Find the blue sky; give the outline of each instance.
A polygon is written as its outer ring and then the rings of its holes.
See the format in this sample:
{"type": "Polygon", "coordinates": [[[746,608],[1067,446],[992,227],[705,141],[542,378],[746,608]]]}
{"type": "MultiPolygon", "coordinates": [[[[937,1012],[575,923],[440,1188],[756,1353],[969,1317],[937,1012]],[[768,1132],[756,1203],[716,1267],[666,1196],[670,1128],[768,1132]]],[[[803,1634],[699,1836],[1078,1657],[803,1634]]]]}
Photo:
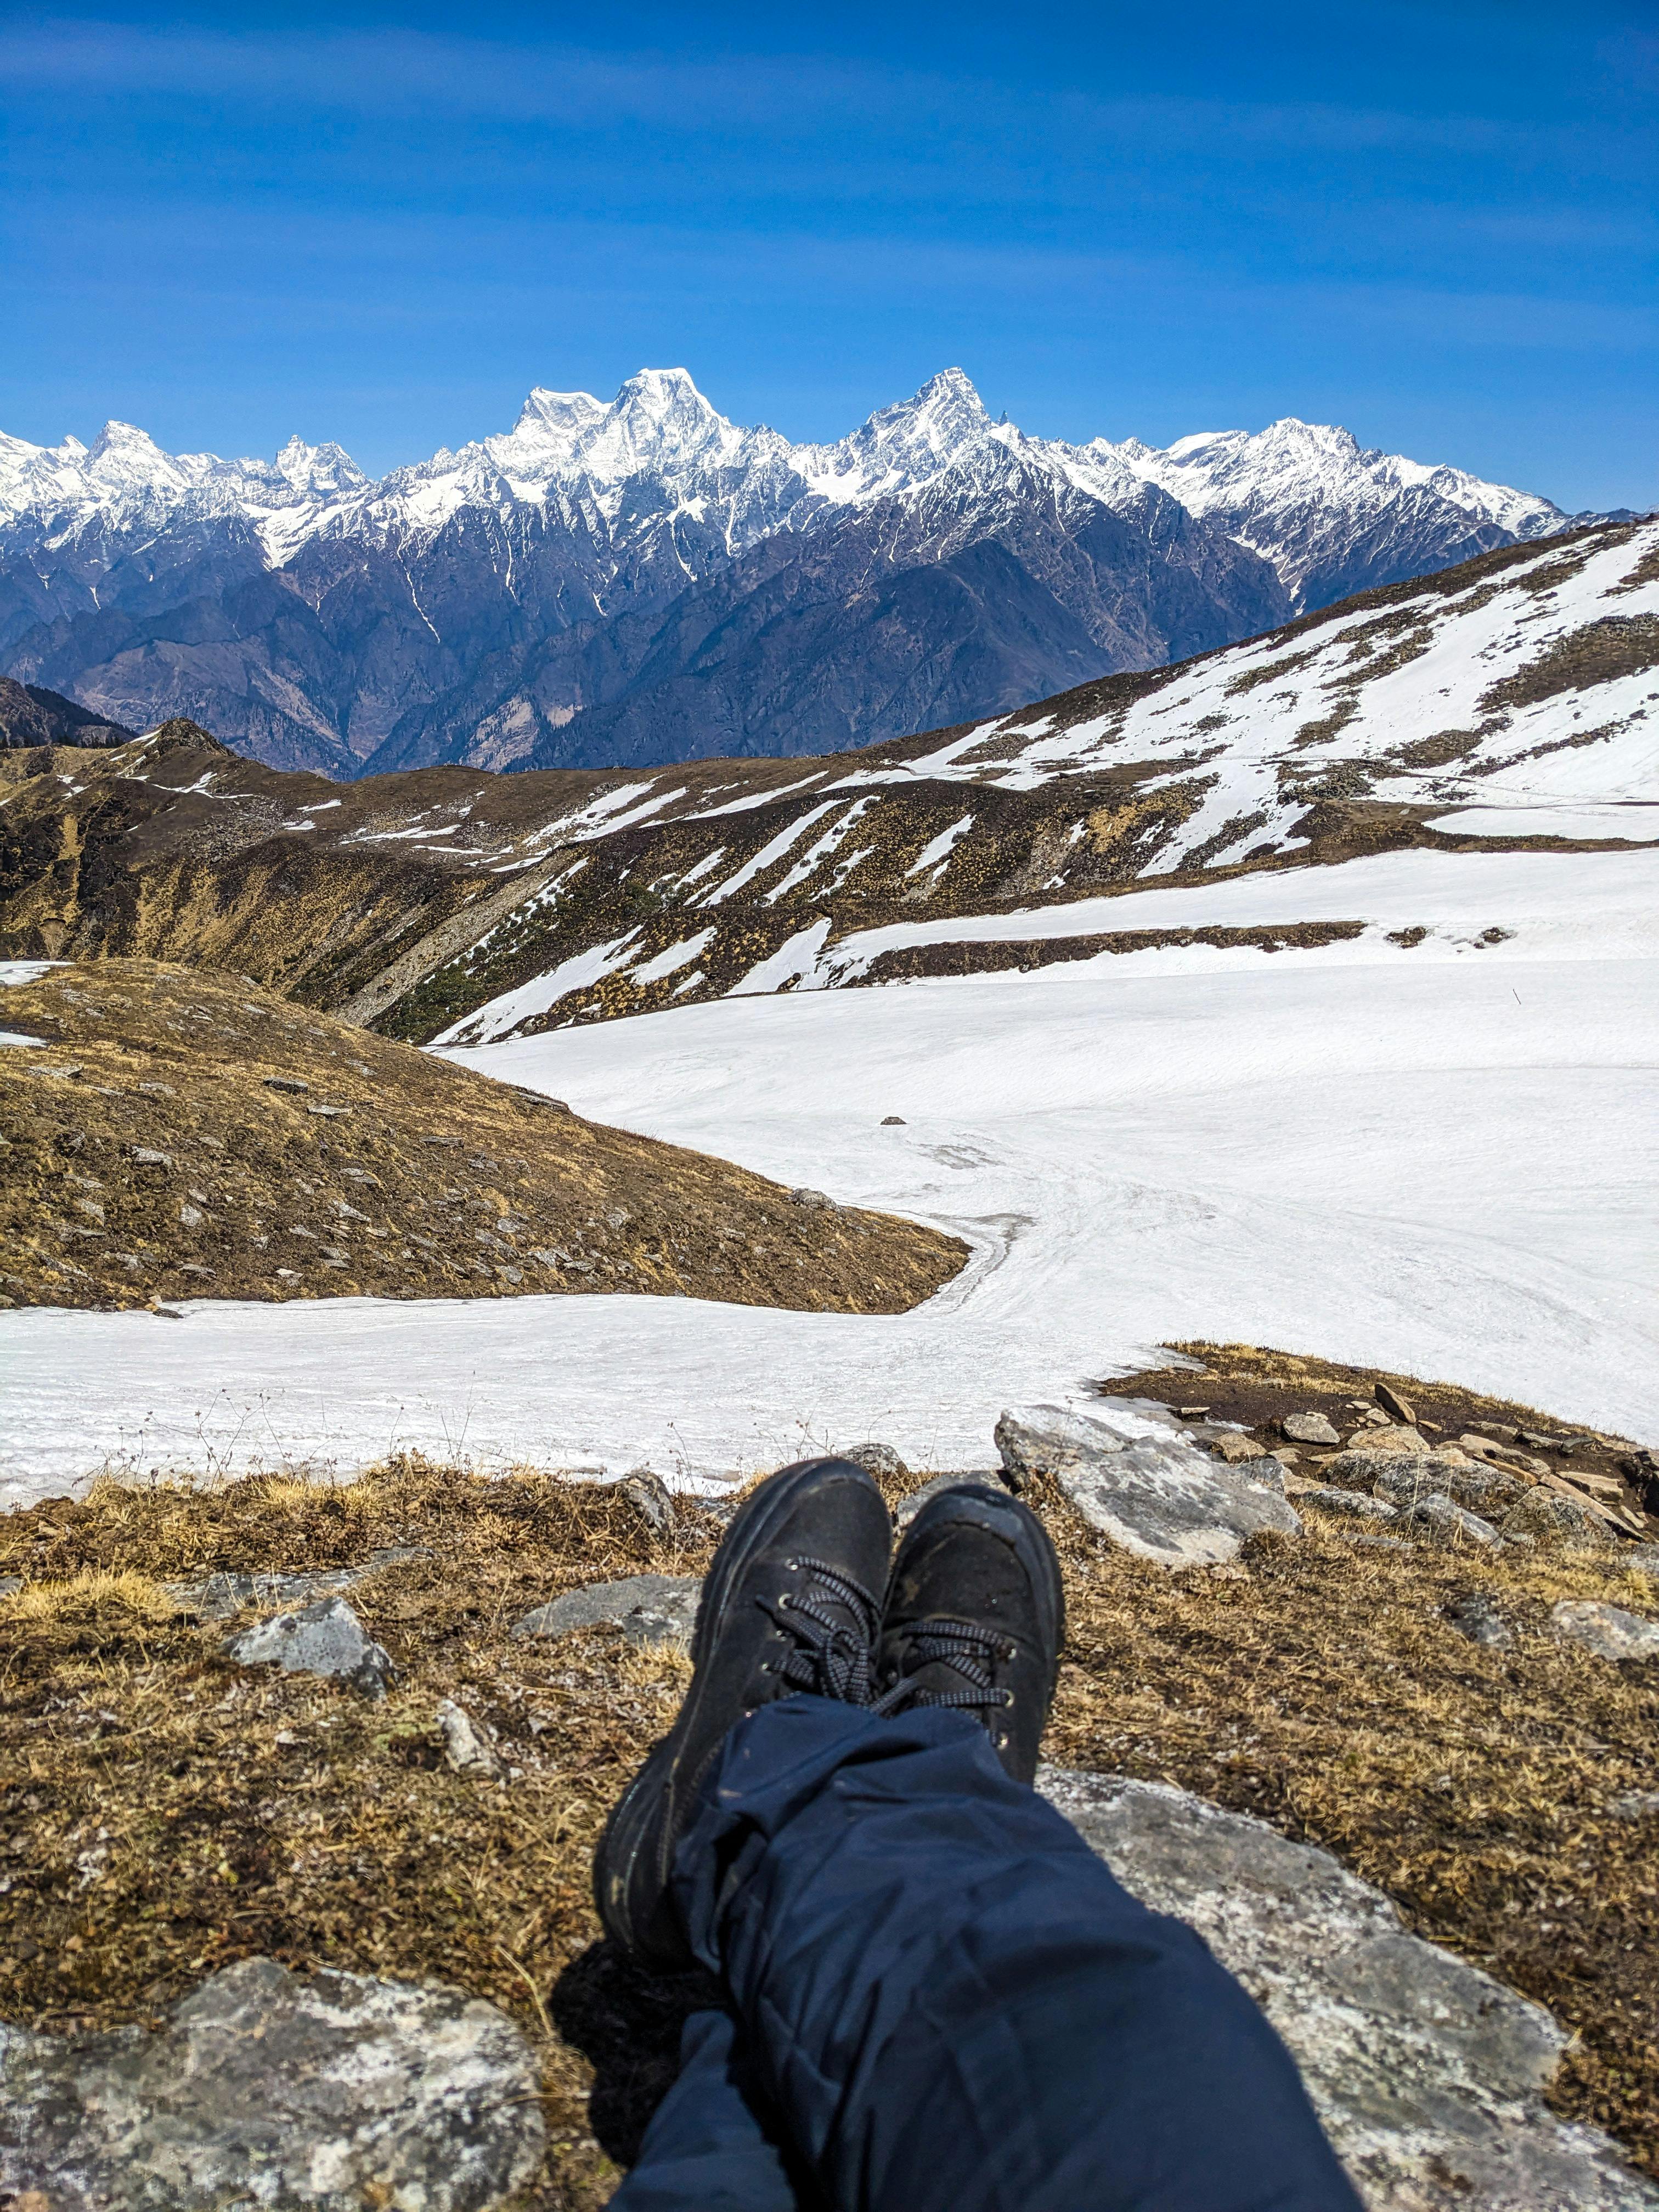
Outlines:
{"type": "Polygon", "coordinates": [[[638,366],[684,365],[726,413],[801,436],[834,435],[949,363],[966,368],[992,408],[1044,434],[1171,437],[1291,415],[1346,422],[1364,440],[1542,490],[1570,507],[1659,504],[1659,11],[1613,2],[1255,6],[1169,0],[1161,7],[689,8],[665,7],[139,10],[0,16],[0,96],[5,116],[0,428],[41,441],[125,416],[174,448],[269,453],[290,433],[337,438],[372,471],[509,424],[531,383],[610,393],[638,366]]]}

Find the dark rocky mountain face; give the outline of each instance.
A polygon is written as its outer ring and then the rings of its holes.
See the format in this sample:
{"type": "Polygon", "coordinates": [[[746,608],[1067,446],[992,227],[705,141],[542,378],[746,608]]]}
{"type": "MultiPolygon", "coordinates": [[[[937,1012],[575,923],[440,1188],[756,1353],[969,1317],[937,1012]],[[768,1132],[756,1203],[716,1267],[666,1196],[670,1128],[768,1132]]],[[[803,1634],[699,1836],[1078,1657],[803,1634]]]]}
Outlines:
{"type": "Polygon", "coordinates": [[[1548,501],[1361,450],[1346,434],[1296,423],[1151,448],[1056,444],[990,421],[967,378],[950,371],[833,447],[802,447],[725,422],[681,372],[642,372],[608,408],[585,395],[534,392],[514,432],[369,483],[337,448],[289,445],[273,464],[163,455],[141,432],[112,424],[92,448],[0,441],[0,664],[15,678],[75,697],[97,717],[143,728],[185,715],[268,765],[349,778],[447,762],[485,768],[637,765],[713,757],[815,754],[988,714],[1103,675],[1163,665],[1269,628],[1304,607],[1561,526],[1548,501]]]}
{"type": "Polygon", "coordinates": [[[0,750],[61,745],[100,748],[118,746],[132,738],[137,733],[121,725],[108,723],[75,702],[42,687],[21,685],[9,678],[0,678],[0,750]]]}

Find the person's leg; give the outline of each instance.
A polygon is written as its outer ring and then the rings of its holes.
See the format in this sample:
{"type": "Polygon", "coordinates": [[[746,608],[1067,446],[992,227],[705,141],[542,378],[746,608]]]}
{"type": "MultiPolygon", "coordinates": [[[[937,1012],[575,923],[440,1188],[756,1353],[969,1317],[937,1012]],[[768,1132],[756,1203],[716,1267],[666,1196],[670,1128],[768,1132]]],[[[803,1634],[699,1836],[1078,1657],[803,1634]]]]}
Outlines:
{"type": "Polygon", "coordinates": [[[611,2212],[797,2212],[797,2197],[778,2124],[736,2023],[727,2013],[711,2009],[692,2014],[682,2033],[680,2074],[649,2122],[636,2164],[611,2199],[611,2212]]]}
{"type": "Polygon", "coordinates": [[[1002,1770],[982,1728],[965,1713],[924,1710],[893,1719],[805,1695],[760,1710],[734,1728],[675,1856],[674,1899],[696,1956],[725,1981],[790,2140],[839,2212],[1355,2212],[1358,2203],[1322,2136],[1288,2056],[1260,2012],[1188,1928],[1141,1907],[1053,1808],[1002,1770]]]}

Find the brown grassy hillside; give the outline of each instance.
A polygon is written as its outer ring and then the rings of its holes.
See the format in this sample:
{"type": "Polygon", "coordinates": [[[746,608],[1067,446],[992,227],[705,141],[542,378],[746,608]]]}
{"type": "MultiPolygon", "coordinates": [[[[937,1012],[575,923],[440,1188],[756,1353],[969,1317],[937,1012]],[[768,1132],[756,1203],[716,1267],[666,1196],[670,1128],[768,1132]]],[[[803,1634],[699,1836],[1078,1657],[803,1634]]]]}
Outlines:
{"type": "Polygon", "coordinates": [[[902,1312],[957,1273],[967,1252],[957,1241],[888,1215],[793,1200],[787,1190],[724,1161],[586,1121],[563,1106],[312,1012],[242,981],[137,959],[53,968],[33,982],[0,991],[0,1028],[49,1040],[43,1047],[0,1047],[0,1292],[7,1304],[127,1308],[166,1297],[453,1297],[631,1291],[819,1311],[902,1312]]]}

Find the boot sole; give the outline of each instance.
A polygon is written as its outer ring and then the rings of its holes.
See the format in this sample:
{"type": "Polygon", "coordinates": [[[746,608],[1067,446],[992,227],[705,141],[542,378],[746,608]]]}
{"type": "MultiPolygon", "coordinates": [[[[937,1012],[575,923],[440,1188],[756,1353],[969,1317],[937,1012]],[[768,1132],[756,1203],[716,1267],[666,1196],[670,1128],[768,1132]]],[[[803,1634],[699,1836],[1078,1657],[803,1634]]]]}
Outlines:
{"type": "MultiPolygon", "coordinates": [[[[676,1721],[665,1738],[653,1748],[613,1810],[594,1856],[594,1899],[605,1932],[637,1961],[668,1971],[687,1971],[696,1963],[672,1917],[665,1911],[668,1868],[659,1868],[653,1886],[655,1903],[647,1925],[635,1928],[629,1908],[642,1855],[659,1834],[663,1798],[675,1789],[674,1770],[686,1739],[695,1733],[709,1677],[702,1671],[716,1640],[732,1589],[792,1513],[799,1493],[821,1480],[827,1465],[843,1467],[863,1480],[879,1500],[879,1489],[866,1472],[849,1462],[819,1459],[772,1480],[735,1517],[714,1559],[700,1598],[690,1647],[694,1674],[676,1721]]],[[[723,1735],[709,1748],[717,1751],[723,1735]]]]}

